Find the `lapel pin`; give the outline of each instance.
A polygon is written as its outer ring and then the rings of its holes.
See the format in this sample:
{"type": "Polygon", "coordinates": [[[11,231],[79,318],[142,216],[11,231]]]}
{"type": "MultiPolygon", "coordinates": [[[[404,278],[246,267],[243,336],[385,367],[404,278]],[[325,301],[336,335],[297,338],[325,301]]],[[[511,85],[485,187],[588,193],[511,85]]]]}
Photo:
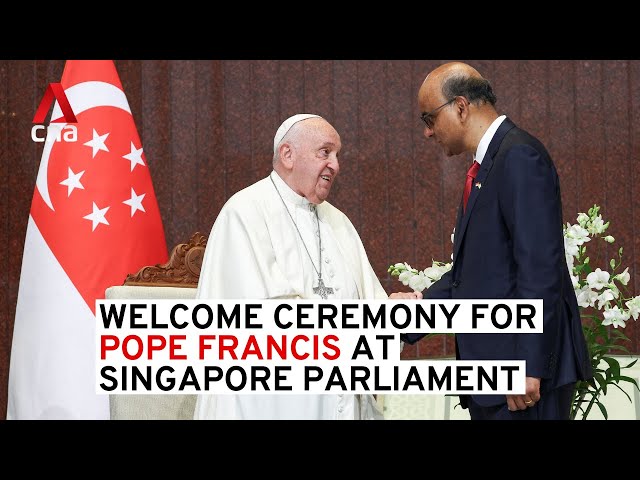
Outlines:
{"type": "Polygon", "coordinates": [[[475,183],[475,187],[479,189],[483,186],[482,185],[480,182],[476,182],[478,183],[475,183]]]}

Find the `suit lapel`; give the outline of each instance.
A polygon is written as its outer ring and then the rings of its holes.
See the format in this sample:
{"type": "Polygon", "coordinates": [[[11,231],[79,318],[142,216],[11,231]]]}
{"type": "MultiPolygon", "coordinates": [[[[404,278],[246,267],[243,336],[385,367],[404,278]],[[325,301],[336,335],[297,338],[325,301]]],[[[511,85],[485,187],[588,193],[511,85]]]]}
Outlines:
{"type": "Polygon", "coordinates": [[[511,130],[516,125],[508,118],[505,119],[498,128],[491,141],[475,179],[468,199],[466,211],[462,215],[462,207],[459,208],[458,219],[456,223],[456,231],[454,237],[454,262],[457,257],[472,211],[477,199],[482,193],[482,187],[492,168],[494,157],[498,150],[507,132],[511,130]]]}

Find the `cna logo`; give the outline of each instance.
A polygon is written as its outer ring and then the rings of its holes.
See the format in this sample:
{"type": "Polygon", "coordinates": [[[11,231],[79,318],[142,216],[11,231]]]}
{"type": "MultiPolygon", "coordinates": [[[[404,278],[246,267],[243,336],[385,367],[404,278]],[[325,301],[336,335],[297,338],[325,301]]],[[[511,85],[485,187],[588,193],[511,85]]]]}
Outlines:
{"type": "Polygon", "coordinates": [[[78,123],[61,83],[51,83],[47,88],[34,116],[33,121],[34,125],[31,130],[31,137],[34,142],[52,142],[56,141],[73,142],[77,142],[77,127],[73,124],[78,123]],[[63,116],[51,121],[48,128],[43,124],[47,114],[53,103],[55,97],[62,112],[63,116]],[[43,131],[43,135],[38,134],[43,131]]]}

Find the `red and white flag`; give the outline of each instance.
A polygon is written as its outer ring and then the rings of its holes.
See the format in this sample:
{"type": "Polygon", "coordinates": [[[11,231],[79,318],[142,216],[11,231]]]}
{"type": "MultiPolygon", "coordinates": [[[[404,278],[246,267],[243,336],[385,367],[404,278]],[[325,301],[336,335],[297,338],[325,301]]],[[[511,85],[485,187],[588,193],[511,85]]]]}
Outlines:
{"type": "MultiPolygon", "coordinates": [[[[163,227],[145,155],[129,106],[113,61],[69,61],[65,65],[61,83],[77,121],[77,141],[66,141],[74,135],[62,135],[62,141],[51,141],[56,129],[68,130],[65,123],[51,123],[44,147],[27,227],[17,304],[10,364],[7,419],[109,419],[109,396],[96,393],[95,351],[95,300],[104,298],[106,287],[122,284],[127,274],[138,271],[143,266],[166,262],[168,257],[163,227]]],[[[52,122],[64,116],[57,102],[50,117],[52,122]]]]}

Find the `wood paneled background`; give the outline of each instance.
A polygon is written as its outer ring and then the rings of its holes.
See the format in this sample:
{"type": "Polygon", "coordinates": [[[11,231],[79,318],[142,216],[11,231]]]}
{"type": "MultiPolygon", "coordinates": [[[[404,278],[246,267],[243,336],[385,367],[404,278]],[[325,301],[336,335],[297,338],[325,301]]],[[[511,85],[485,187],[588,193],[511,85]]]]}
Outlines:
{"type": "MultiPolygon", "coordinates": [[[[416,94],[427,72],[444,61],[417,60],[254,60],[119,60],[115,62],[143,144],[164,224],[168,248],[189,238],[194,231],[208,233],[223,203],[235,192],[268,174],[271,168],[272,138],[279,124],[292,113],[320,113],[334,125],[342,137],[341,173],[329,200],[347,214],[360,233],[373,266],[388,292],[406,288],[386,273],[389,265],[403,260],[422,270],[434,260],[450,261],[451,235],[469,158],[445,157],[438,147],[425,139],[419,116],[416,94]]],[[[624,247],[624,264],[631,268],[630,292],[640,295],[640,202],[634,188],[640,180],[640,61],[590,60],[468,60],[495,85],[499,110],[546,143],[559,171],[563,190],[564,221],[574,223],[577,215],[597,202],[616,242],[603,256],[604,265],[620,247],[624,247]]],[[[8,373],[13,326],[25,232],[42,146],[29,138],[33,115],[48,83],[61,81],[64,60],[0,60],[0,412],[6,413],[8,373]]],[[[404,349],[405,358],[453,355],[452,338],[440,337],[404,349]]],[[[640,352],[640,329],[632,319],[624,332],[632,338],[631,351],[640,352]]]]}

